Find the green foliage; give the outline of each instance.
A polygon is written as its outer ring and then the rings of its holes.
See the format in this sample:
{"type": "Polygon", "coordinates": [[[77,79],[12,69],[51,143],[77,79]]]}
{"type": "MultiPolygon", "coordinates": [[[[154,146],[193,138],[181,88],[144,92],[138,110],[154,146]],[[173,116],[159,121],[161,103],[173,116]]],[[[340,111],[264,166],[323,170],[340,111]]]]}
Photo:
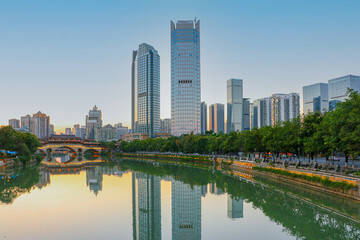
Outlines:
{"type": "Polygon", "coordinates": [[[31,158],[31,155],[35,153],[37,149],[41,144],[40,142],[34,134],[28,133],[24,133],[14,130],[11,126],[8,126],[0,128],[0,149],[18,152],[18,154],[20,161],[24,163],[28,162],[31,158]]]}
{"type": "Polygon", "coordinates": [[[210,131],[205,134],[199,135],[193,133],[176,137],[172,137],[165,139],[158,138],[154,139],[150,138],[142,141],[136,140],[129,142],[121,141],[118,146],[121,151],[130,153],[139,151],[158,152],[172,152],[210,154],[236,154],[242,151],[244,154],[255,153],[272,153],[273,157],[278,158],[283,154],[290,153],[298,157],[306,154],[313,158],[318,154],[323,153],[327,158],[335,152],[340,152],[344,153],[347,159],[351,156],[354,158],[360,155],[360,95],[356,92],[350,91],[348,100],[338,104],[336,109],[323,115],[318,112],[309,114],[300,119],[300,117],[287,121],[281,122],[274,126],[265,126],[261,128],[255,128],[250,131],[234,132],[227,134],[220,133],[216,134],[210,131]]]}
{"type": "Polygon", "coordinates": [[[346,190],[356,187],[356,185],[349,183],[345,181],[333,181],[326,177],[323,177],[315,175],[310,175],[300,174],[292,172],[285,170],[271,168],[267,168],[258,166],[254,166],[253,169],[255,170],[267,172],[284,176],[296,179],[301,179],[312,182],[317,183],[319,183],[326,187],[330,187],[330,188],[346,190]]]}

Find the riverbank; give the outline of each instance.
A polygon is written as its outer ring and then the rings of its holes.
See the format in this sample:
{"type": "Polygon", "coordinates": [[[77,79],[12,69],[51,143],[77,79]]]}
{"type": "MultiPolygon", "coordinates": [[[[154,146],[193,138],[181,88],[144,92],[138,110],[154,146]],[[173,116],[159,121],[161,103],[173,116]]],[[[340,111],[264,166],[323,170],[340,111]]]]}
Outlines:
{"type": "Polygon", "coordinates": [[[237,171],[241,171],[241,169],[247,169],[263,177],[271,179],[278,179],[302,186],[342,196],[360,201],[360,192],[359,188],[360,184],[360,177],[341,174],[339,174],[335,171],[328,172],[323,169],[321,170],[295,166],[290,166],[279,164],[275,165],[272,163],[264,163],[252,161],[238,160],[234,161],[233,158],[220,158],[207,156],[191,155],[166,154],[132,153],[123,153],[120,157],[130,159],[150,159],[164,161],[169,161],[177,163],[184,162],[188,164],[212,166],[212,168],[237,171]]]}
{"type": "MultiPolygon", "coordinates": [[[[19,159],[11,158],[7,158],[9,159],[4,159],[0,160],[0,168],[11,168],[15,167],[24,166],[24,165],[19,159]]],[[[38,163],[38,160],[35,158],[33,158],[27,163],[26,164],[32,165],[38,163]]]]}

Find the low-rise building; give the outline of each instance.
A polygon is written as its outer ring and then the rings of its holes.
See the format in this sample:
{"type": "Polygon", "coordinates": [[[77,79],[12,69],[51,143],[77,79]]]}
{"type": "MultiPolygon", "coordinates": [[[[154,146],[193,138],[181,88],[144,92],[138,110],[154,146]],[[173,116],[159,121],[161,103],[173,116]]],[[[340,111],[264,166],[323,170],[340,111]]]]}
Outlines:
{"type": "MultiPolygon", "coordinates": [[[[130,134],[125,134],[121,136],[121,140],[123,140],[129,142],[133,141],[134,140],[145,140],[149,138],[150,136],[149,134],[145,133],[128,133],[130,134]]],[[[166,139],[172,136],[170,133],[156,133],[155,136],[155,138],[161,138],[166,139]]]]}
{"type": "Polygon", "coordinates": [[[110,141],[117,140],[116,128],[109,124],[108,124],[101,128],[100,133],[100,141],[108,142],[110,141]]]}

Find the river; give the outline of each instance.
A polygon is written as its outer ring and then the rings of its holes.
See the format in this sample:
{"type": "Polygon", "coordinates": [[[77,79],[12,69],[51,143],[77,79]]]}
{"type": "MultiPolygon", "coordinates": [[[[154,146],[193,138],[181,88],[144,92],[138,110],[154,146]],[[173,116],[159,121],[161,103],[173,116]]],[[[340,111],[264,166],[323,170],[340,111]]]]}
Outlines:
{"type": "Polygon", "coordinates": [[[0,239],[206,239],[265,239],[269,240],[296,239],[360,239],[360,204],[354,201],[285,184],[273,182],[254,176],[250,172],[226,173],[221,171],[178,164],[127,160],[109,161],[83,161],[77,164],[64,164],[60,160],[58,166],[39,166],[29,167],[19,170],[1,170],[0,213],[0,239]]]}

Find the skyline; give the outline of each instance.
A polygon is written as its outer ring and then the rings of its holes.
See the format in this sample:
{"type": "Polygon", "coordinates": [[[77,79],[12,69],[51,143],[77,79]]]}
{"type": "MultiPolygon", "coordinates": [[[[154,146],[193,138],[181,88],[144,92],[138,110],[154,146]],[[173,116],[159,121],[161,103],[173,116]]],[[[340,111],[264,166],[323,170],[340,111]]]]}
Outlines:
{"type": "Polygon", "coordinates": [[[351,74],[360,76],[360,45],[356,42],[360,35],[357,25],[360,19],[356,10],[360,3],[355,1],[341,2],[320,1],[316,3],[305,2],[301,5],[284,1],[274,1],[260,5],[246,1],[238,2],[230,0],[228,5],[205,1],[193,3],[193,9],[188,9],[180,4],[157,1],[152,2],[122,4],[111,1],[79,1],[75,3],[68,1],[38,1],[30,3],[19,1],[15,3],[0,3],[0,28],[3,36],[0,40],[0,77],[1,85],[6,91],[2,91],[0,98],[2,113],[0,117],[0,125],[5,125],[9,119],[35,113],[40,111],[49,115],[57,131],[78,123],[84,126],[86,113],[96,104],[103,113],[104,124],[122,122],[130,127],[131,91],[131,58],[132,50],[145,41],[159,51],[161,64],[160,80],[161,118],[170,118],[170,33],[169,28],[171,20],[191,20],[196,17],[201,20],[201,101],[205,101],[208,105],[215,103],[226,103],[226,79],[239,78],[244,80],[244,97],[253,100],[269,96],[275,93],[297,92],[301,95],[303,86],[351,74]],[[134,13],[139,13],[138,17],[134,17],[134,13]],[[178,12],[186,12],[180,16],[178,12]]]}

